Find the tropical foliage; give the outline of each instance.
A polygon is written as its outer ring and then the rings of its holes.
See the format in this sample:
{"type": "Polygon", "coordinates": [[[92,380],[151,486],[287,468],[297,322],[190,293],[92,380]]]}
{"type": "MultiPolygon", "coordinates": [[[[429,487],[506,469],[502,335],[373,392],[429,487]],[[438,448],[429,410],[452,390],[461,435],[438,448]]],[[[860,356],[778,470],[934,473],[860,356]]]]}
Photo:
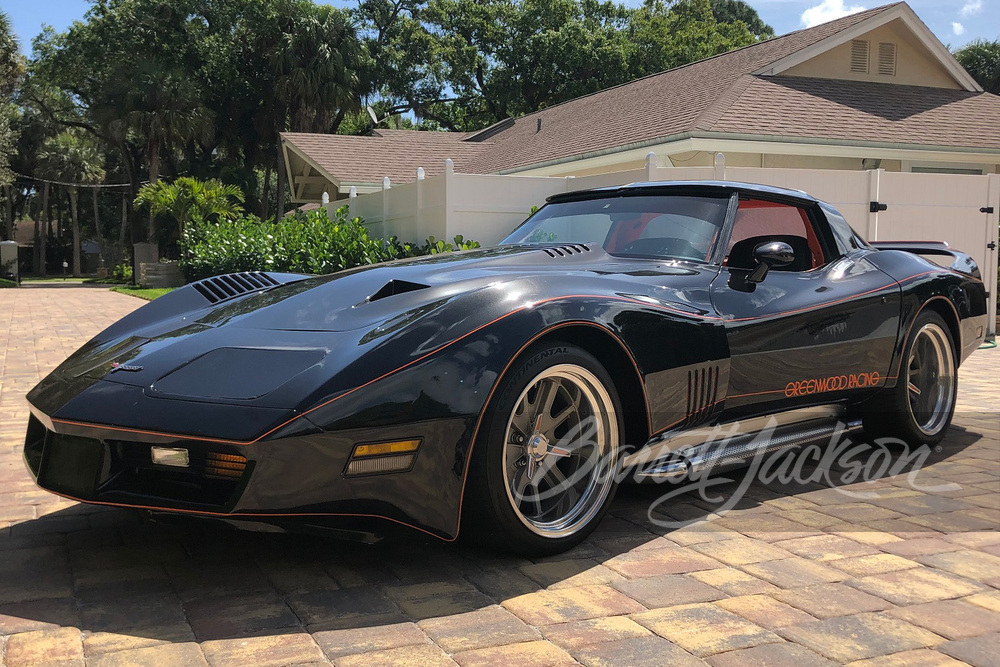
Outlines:
{"type": "Polygon", "coordinates": [[[140,189],[135,204],[149,208],[152,219],[158,216],[169,216],[176,225],[178,235],[182,235],[186,225],[192,221],[199,222],[215,222],[221,219],[233,218],[243,213],[243,209],[241,205],[245,200],[242,190],[237,186],[223,183],[217,179],[204,181],[191,177],[182,177],[171,183],[161,181],[145,185],[140,189]]]}
{"type": "Polygon", "coordinates": [[[217,224],[201,221],[192,222],[185,230],[182,242],[181,270],[190,281],[220,274],[243,271],[274,271],[313,274],[325,274],[345,269],[399,258],[478,248],[481,244],[458,236],[451,244],[430,238],[422,245],[400,243],[394,238],[384,240],[370,237],[360,219],[348,217],[347,208],[340,208],[332,220],[323,208],[290,216],[279,222],[263,221],[253,216],[222,221],[217,224]]]}
{"type": "Polygon", "coordinates": [[[976,40],[955,52],[955,57],[977,82],[988,92],[1000,95],[1000,39],[992,41],[984,40],[976,40]]]}
{"type": "Polygon", "coordinates": [[[5,235],[11,234],[14,219],[35,225],[36,268],[61,263],[72,222],[106,248],[106,265],[118,263],[133,242],[152,240],[171,256],[185,219],[153,211],[152,202],[138,197],[141,188],[188,177],[236,186],[243,194],[242,207],[263,220],[282,217],[290,196],[279,138],[282,131],[366,133],[374,129],[366,105],[393,127],[473,130],[641,76],[745,45],[774,33],[743,0],[648,0],[642,5],[611,0],[360,0],[356,5],[334,7],[309,0],[93,0],[85,16],[61,33],[48,28],[32,40],[30,58],[22,58],[6,17],[0,16],[0,195],[6,207],[5,235]],[[65,132],[98,152],[94,162],[103,172],[100,191],[77,169],[77,179],[52,179],[51,146],[65,132]],[[90,195],[90,206],[79,207],[82,192],[90,195]],[[14,171],[25,176],[6,189],[14,171]]]}

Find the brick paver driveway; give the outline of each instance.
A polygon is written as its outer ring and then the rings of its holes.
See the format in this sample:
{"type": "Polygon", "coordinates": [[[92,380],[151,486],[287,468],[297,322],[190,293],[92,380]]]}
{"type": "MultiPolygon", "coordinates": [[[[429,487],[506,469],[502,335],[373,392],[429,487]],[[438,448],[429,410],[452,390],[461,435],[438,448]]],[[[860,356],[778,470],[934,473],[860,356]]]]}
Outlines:
{"type": "MultiPolygon", "coordinates": [[[[416,539],[366,546],[305,537],[146,525],[132,512],[77,505],[36,489],[22,464],[20,450],[27,415],[23,393],[89,336],[142,303],[101,289],[0,289],[0,658],[10,667],[49,663],[109,665],[290,664],[502,664],[808,665],[871,660],[889,665],[1000,664],[1000,453],[995,385],[1000,351],[978,351],[961,371],[959,415],[942,449],[933,453],[913,484],[901,475],[845,485],[836,465],[828,483],[750,485],[736,508],[713,521],[715,505],[691,493],[661,505],[652,518],[697,520],[683,529],[655,525],[646,510],[666,490],[658,487],[623,487],[606,522],[583,546],[559,557],[529,561],[416,539]]],[[[725,497],[736,488],[738,480],[718,490],[725,497]]]]}

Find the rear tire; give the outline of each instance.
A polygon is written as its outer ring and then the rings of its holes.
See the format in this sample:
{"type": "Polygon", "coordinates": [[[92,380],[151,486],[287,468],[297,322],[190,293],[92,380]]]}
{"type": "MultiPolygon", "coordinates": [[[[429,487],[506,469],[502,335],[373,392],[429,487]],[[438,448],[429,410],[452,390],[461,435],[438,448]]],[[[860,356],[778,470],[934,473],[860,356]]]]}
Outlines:
{"type": "Polygon", "coordinates": [[[948,326],[938,313],[926,310],[919,314],[912,326],[904,348],[896,385],[884,390],[865,406],[863,421],[865,432],[875,437],[897,437],[914,447],[923,444],[934,445],[943,439],[954,413],[957,391],[957,365],[953,340],[948,326]]]}
{"type": "Polygon", "coordinates": [[[546,555],[562,552],[584,541],[608,511],[616,488],[621,437],[624,431],[621,406],[612,378],[595,357],[579,347],[561,343],[550,343],[531,348],[515,362],[501,379],[484,417],[474,448],[462,531],[474,539],[523,555],[546,555]]]}

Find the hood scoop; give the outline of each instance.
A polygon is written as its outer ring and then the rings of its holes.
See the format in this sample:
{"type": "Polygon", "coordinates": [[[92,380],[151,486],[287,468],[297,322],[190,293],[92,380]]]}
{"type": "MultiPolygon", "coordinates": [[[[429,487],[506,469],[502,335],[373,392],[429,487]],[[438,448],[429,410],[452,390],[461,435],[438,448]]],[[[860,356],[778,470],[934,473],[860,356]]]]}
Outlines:
{"type": "Polygon", "coordinates": [[[567,245],[548,247],[541,249],[552,258],[573,256],[591,252],[591,248],[583,244],[569,244],[567,245]]]}
{"type": "Polygon", "coordinates": [[[217,276],[201,280],[190,285],[212,304],[216,304],[248,293],[263,290],[280,284],[277,280],[262,272],[243,272],[217,276]]]}
{"type": "Polygon", "coordinates": [[[374,302],[392,296],[409,292],[427,289],[429,285],[402,280],[395,279],[389,281],[381,288],[367,299],[368,302],[374,302]]]}

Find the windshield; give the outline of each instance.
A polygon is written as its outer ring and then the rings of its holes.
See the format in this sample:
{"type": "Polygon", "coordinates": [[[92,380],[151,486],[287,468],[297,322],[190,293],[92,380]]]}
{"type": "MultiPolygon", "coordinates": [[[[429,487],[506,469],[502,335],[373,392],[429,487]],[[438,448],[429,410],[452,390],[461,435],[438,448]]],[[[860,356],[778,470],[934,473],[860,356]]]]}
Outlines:
{"type": "Polygon", "coordinates": [[[610,255],[707,261],[711,249],[723,226],[729,202],[728,197],[659,195],[655,196],[624,196],[547,204],[500,243],[507,244],[592,243],[601,245],[610,255]]]}

